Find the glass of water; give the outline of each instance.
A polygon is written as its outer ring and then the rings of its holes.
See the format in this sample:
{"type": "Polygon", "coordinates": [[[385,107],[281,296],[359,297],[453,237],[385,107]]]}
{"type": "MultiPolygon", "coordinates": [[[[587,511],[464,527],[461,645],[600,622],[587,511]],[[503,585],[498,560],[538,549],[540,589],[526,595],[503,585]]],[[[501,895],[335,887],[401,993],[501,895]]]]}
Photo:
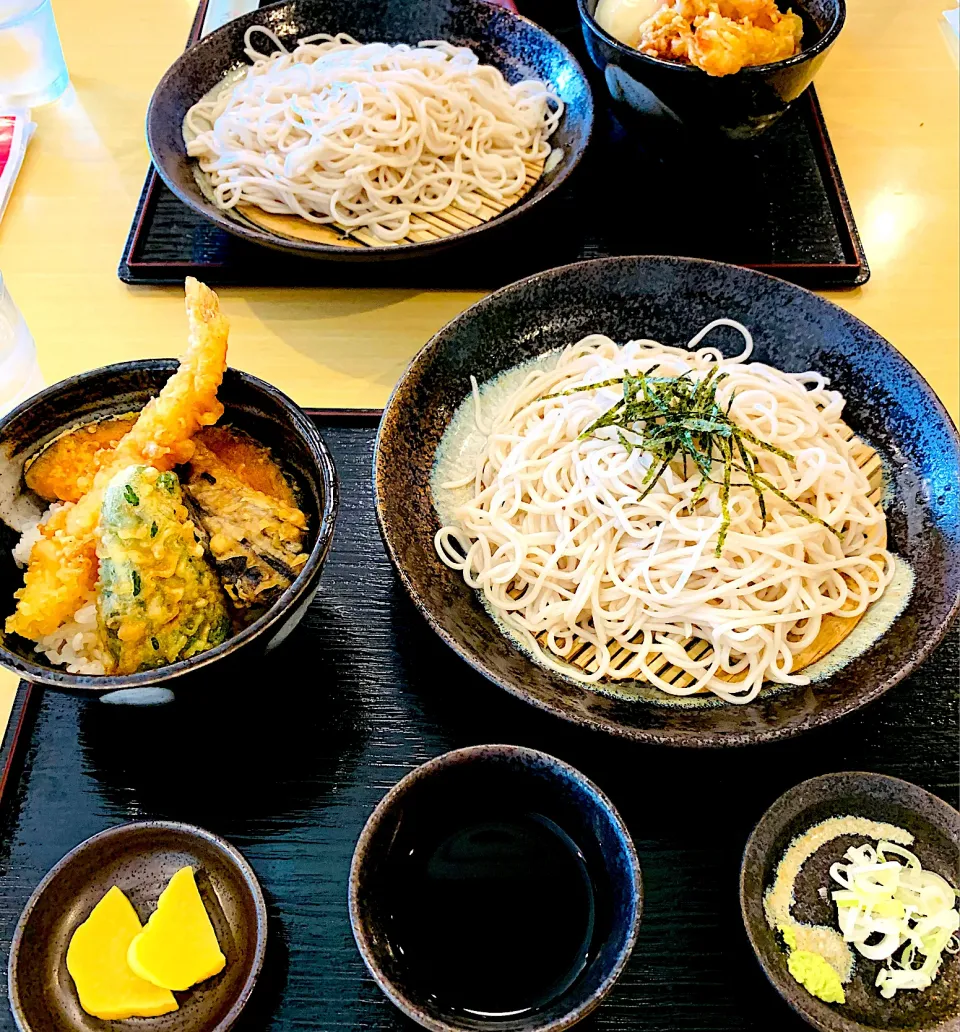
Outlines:
{"type": "Polygon", "coordinates": [[[66,89],[69,79],[50,0],[0,0],[0,108],[30,108],[56,100],[66,89]]]}
{"type": "Polygon", "coordinates": [[[34,341],[20,312],[7,291],[0,274],[0,417],[43,388],[44,383],[38,363],[34,341]]]}

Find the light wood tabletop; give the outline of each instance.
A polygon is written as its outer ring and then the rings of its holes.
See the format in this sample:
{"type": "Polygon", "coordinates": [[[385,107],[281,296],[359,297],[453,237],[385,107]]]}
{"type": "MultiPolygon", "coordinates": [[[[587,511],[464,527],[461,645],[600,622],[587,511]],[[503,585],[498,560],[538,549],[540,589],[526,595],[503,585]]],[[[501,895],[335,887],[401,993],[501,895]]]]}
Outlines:
{"type": "MultiPolygon", "coordinates": [[[[35,338],[46,382],[114,361],[177,354],[184,340],[183,296],[177,288],[130,288],[118,282],[116,269],[148,164],[143,128],[145,109],[156,82],[183,47],[195,10],[195,0],[166,0],[130,4],[127,0],[53,1],[72,84],[61,101],[33,112],[38,126],[0,230],[0,269],[35,338]]],[[[848,22],[818,77],[817,89],[873,275],[865,287],[826,295],[888,338],[931,383],[956,421],[960,410],[960,353],[958,349],[959,221],[957,44],[940,13],[949,0],[848,0],[848,22]]],[[[270,381],[305,406],[379,408],[408,360],[437,329],[481,296],[471,291],[231,288],[219,291],[231,322],[230,363],[270,381]]],[[[0,670],[0,720],[4,718],[16,682],[0,670]]]]}

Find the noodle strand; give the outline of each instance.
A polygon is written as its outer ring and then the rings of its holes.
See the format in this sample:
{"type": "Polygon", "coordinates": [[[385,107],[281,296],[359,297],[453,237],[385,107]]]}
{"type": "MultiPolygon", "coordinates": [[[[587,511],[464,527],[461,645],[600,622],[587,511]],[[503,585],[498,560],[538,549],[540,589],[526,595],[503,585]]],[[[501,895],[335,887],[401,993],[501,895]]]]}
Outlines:
{"type": "Polygon", "coordinates": [[[245,203],[272,213],[295,214],[308,221],[351,229],[367,227],[383,242],[397,241],[408,235],[411,215],[442,211],[454,204],[476,214],[486,198],[504,202],[515,198],[526,184],[526,162],[544,161],[552,151],[548,139],[560,123],[563,103],[545,83],[530,79],[510,85],[496,68],[482,64],[472,50],[440,41],[425,41],[416,46],[359,43],[346,34],[305,36],[291,53],[273,31],[254,25],[245,34],[245,51],[252,64],[240,81],[229,75],[213,99],[203,99],[190,108],[183,123],[188,152],[211,182],[216,204],[224,211],[245,203]],[[253,37],[263,34],[277,50],[267,56],[254,48],[253,37]]]}

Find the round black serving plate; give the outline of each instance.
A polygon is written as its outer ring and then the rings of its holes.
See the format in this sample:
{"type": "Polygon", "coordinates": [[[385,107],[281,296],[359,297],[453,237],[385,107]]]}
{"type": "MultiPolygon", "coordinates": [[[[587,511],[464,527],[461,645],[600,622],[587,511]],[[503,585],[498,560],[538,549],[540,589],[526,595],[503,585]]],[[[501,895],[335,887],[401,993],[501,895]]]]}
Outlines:
{"type": "Polygon", "coordinates": [[[91,1032],[114,1027],[143,1028],[164,1032],[225,1032],[234,1026],[251,995],[263,964],[267,940],[267,910],[261,889],[251,866],[231,844],[208,831],[179,822],[153,821],[121,825],[102,832],[79,844],[57,863],[36,888],[20,917],[11,945],[8,970],[10,1008],[20,1032],[91,1032]],[[164,888],[179,868],[193,866],[199,891],[227,963],[219,974],[176,996],[179,1009],[163,1016],[113,1024],[84,1013],[66,963],[67,950],[74,932],[113,885],[123,890],[144,925],[164,888]]]}
{"type": "MultiPolygon", "coordinates": [[[[315,594],[332,537],[338,501],[337,477],[330,453],[312,422],[286,395],[250,374],[227,368],[218,395],[225,408],[219,424],[235,426],[271,449],[300,490],[300,506],[307,517],[309,558],[295,581],[263,615],[243,630],[212,649],[163,668],[127,675],[102,676],[71,674],[34,651],[34,643],[4,631],[0,618],[0,665],[27,679],[62,689],[95,692],[160,685],[167,686],[181,676],[228,660],[235,661],[249,648],[265,651],[280,643],[300,621],[315,594]]],[[[179,365],[170,358],[121,363],[96,369],[59,382],[27,400],[0,421],[0,507],[5,511],[17,500],[24,518],[38,516],[49,504],[30,493],[21,478],[25,462],[52,439],[77,425],[138,410],[160,391],[179,365]]],[[[14,592],[23,586],[23,571],[15,564],[11,552],[20,535],[0,518],[0,598],[7,600],[0,609],[4,619],[15,608],[14,592]]],[[[239,663],[232,670],[237,674],[243,669],[239,663]]]]}
{"type": "MultiPolygon", "coordinates": [[[[568,720],[632,739],[688,746],[736,745],[784,738],[830,722],[873,701],[913,670],[942,639],[960,603],[960,438],[942,405],[914,368],[888,342],[844,310],[800,288],[754,271],[696,259],[637,257],[586,262],[542,273],[489,295],[443,328],[410,363],[385,409],[378,436],[374,471],[375,507],[387,551],[413,601],[436,632],[474,668],[511,693],[568,720]],[[739,320],[754,333],[754,359],[788,371],[818,370],[848,399],[844,419],[878,451],[887,465],[889,489],[885,504],[890,549],[912,565],[916,582],[910,601],[884,636],[842,669],[811,685],[764,692],[747,705],[724,704],[714,699],[681,706],[666,697],[656,703],[610,697],[536,664],[500,633],[473,590],[439,560],[432,541],[439,524],[428,485],[435,452],[450,419],[469,392],[472,373],[481,383],[529,358],[599,332],[621,342],[646,336],[670,344],[687,343],[702,326],[721,316],[739,320]]],[[[735,355],[743,350],[739,333],[718,330],[708,342],[735,355]]]]}
{"type": "Polygon", "coordinates": [[[426,255],[500,230],[515,231],[516,219],[554,192],[574,171],[588,143],[593,122],[593,99],[583,71],[567,48],[540,27],[514,13],[481,0],[432,0],[428,4],[403,0],[366,0],[346,6],[334,0],[290,0],[248,13],[227,23],[184,52],[164,75],[154,93],[147,114],[147,140],[153,161],[163,181],[184,203],[226,231],[250,241],[303,256],[351,261],[376,261],[426,255]],[[317,33],[348,33],[361,42],[416,43],[425,40],[441,40],[472,48],[482,62],[497,67],[511,83],[534,77],[550,83],[566,107],[551,143],[562,152],[560,159],[519,202],[492,221],[439,240],[385,247],[361,248],[292,240],[242,222],[219,209],[204,196],[195,180],[193,160],[187,158],[181,127],[187,110],[231,70],[249,63],[244,53],[244,33],[251,24],[267,26],[289,47],[299,38],[317,33]]]}
{"type": "Polygon", "coordinates": [[[593,17],[599,0],[578,0],[584,38],[591,59],[603,75],[608,90],[618,110],[660,129],[674,122],[699,132],[718,134],[733,139],[750,139],[774,125],[811,83],[842,29],[846,14],[845,0],[802,0],[791,7],[804,18],[804,35],[800,54],[779,62],[748,67],[728,76],[712,76],[693,66],[646,56],[609,35],[593,17]]]}
{"type": "MultiPolygon", "coordinates": [[[[752,946],[767,977],[780,994],[811,1025],[822,1032],[878,1032],[895,1029],[904,1032],[956,1032],[960,1027],[960,955],[944,954],[942,966],[932,985],[923,991],[903,990],[887,1001],[873,984],[880,964],[855,954],[854,975],[845,988],[845,1004],[828,1004],[815,997],[793,979],[787,968],[787,953],[764,917],[763,896],[774,880],[776,868],[792,840],[829,817],[855,816],[892,824],[913,834],[915,841],[910,847],[925,868],[942,876],[956,888],[960,877],[960,814],[941,799],[908,782],[876,773],[844,772],[814,777],[788,790],[765,812],[746,844],[740,875],[740,900],[742,916],[752,946]]],[[[862,836],[841,836],[824,845],[806,861],[797,880],[792,917],[803,922],[836,928],[836,905],[819,897],[820,887],[838,888],[829,875],[831,864],[841,861],[848,847],[868,841],[862,836]]]]}

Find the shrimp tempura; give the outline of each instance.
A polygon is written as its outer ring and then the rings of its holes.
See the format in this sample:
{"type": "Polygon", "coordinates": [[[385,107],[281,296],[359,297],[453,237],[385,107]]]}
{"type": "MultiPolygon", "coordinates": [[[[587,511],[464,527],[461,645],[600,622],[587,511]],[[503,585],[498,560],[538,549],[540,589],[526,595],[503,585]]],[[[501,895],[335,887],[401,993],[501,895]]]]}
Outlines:
{"type": "Polygon", "coordinates": [[[142,411],[134,425],[99,468],[87,490],[77,503],[60,508],[40,529],[43,536],[32,549],[16,611],[6,620],[6,631],[37,641],[71,619],[97,581],[96,535],[104,489],[118,471],[129,466],[144,463],[163,471],[190,460],[195,450],[191,438],[201,427],[215,424],[224,408],[216,398],[226,364],[228,322],[220,312],[217,294],[191,277],[186,280],[186,305],[189,327],[188,344],[177,371],[142,411]]]}

